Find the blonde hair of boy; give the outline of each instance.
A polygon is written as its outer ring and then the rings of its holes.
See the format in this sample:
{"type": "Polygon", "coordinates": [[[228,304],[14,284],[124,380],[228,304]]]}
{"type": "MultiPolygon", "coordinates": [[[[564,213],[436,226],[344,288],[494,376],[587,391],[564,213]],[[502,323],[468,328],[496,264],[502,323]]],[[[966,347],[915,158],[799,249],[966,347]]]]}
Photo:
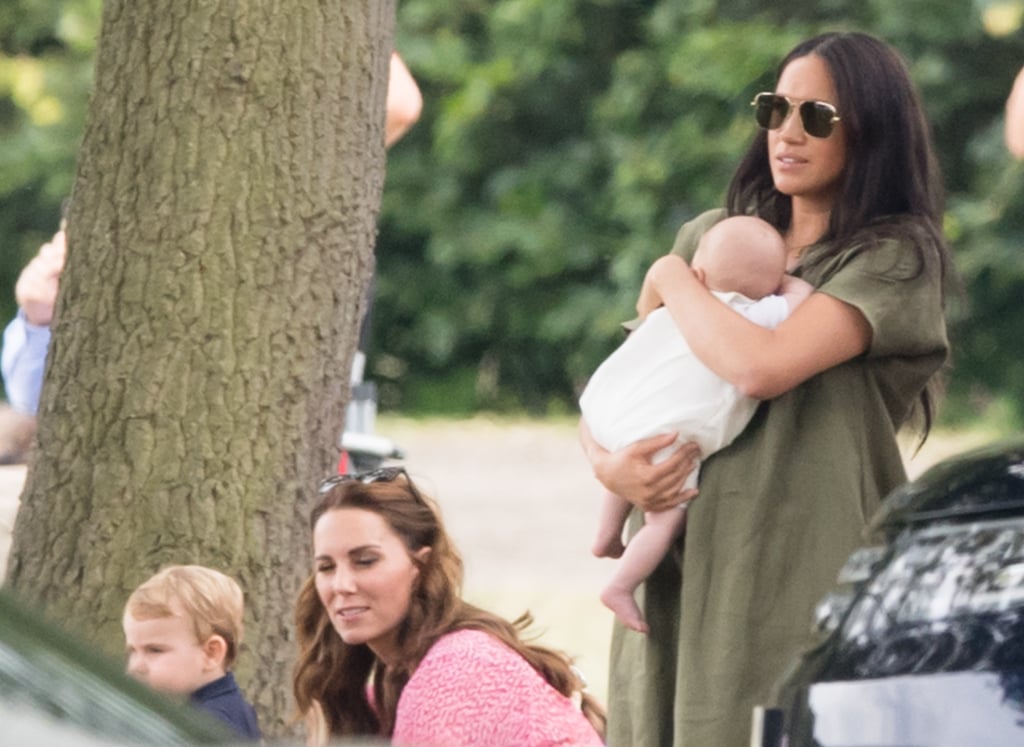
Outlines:
{"type": "Polygon", "coordinates": [[[197,565],[178,565],[166,567],[135,589],[129,597],[125,609],[134,619],[143,620],[171,617],[181,613],[191,620],[198,643],[203,644],[213,635],[220,635],[227,643],[224,664],[225,671],[229,671],[236,658],[243,633],[244,596],[240,587],[232,578],[216,570],[197,565]]]}

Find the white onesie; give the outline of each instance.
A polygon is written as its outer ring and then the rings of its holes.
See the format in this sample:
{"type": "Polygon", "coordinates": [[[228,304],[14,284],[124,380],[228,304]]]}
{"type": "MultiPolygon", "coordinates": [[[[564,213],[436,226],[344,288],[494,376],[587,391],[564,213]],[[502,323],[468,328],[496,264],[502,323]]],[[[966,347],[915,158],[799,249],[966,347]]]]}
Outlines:
{"type": "MultiPolygon", "coordinates": [[[[697,441],[703,459],[731,443],[753,416],[759,401],[742,395],[739,390],[706,367],[693,353],[665,307],[653,311],[595,371],[580,398],[582,415],[597,444],[612,451],[644,438],[668,432],[680,433],[676,443],[655,455],[653,462],[661,461],[686,441],[697,441]]],[[[777,326],[789,315],[789,304],[782,296],[772,295],[754,301],[738,293],[712,292],[715,296],[742,315],[760,326],[771,329],[777,326]]],[[[692,488],[697,486],[698,469],[694,469],[684,487],[692,488]]]]}

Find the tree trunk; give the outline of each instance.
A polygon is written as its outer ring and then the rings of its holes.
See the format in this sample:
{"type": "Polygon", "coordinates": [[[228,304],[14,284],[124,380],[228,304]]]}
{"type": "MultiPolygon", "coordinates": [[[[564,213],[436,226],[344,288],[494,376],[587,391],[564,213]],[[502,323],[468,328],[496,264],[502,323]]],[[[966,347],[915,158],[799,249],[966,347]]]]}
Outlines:
{"type": "Polygon", "coordinates": [[[112,653],[123,651],[121,616],[129,591],[164,564],[200,562],[234,575],[246,592],[246,636],[237,667],[242,687],[258,708],[265,733],[278,733],[289,714],[290,670],[293,660],[292,607],[297,587],[310,568],[307,518],[319,480],[334,469],[348,391],[348,374],[369,275],[384,168],[384,105],[394,12],[394,0],[173,0],[108,0],[105,4],[92,98],[72,196],[68,261],[62,280],[39,419],[38,444],[17,519],[9,581],[19,592],[112,653]]]}

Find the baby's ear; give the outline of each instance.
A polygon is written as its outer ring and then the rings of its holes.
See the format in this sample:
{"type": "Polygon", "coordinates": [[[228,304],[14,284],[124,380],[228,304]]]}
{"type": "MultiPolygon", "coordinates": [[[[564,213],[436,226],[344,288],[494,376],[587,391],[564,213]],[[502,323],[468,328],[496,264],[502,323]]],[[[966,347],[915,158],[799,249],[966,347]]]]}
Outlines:
{"type": "Polygon", "coordinates": [[[218,667],[223,668],[228,648],[225,638],[218,634],[212,634],[205,642],[202,647],[204,654],[211,665],[218,667]]]}

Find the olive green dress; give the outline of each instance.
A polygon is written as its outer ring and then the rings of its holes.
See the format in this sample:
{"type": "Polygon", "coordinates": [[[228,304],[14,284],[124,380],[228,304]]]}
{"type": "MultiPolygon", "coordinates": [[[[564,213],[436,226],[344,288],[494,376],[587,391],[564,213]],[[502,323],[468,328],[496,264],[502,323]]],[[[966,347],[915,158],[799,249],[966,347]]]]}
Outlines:
{"type": "MultiPolygon", "coordinates": [[[[861,310],[874,332],[868,353],[818,375],[773,400],[762,403],[750,424],[734,443],[702,464],[699,497],[689,506],[685,536],[637,593],[652,632],[646,636],[616,626],[612,642],[608,744],[612,747],[744,747],[748,746],[753,705],[771,705],[773,685],[798,653],[810,644],[813,609],[835,581],[837,572],[853,549],[864,544],[866,522],[886,493],[907,479],[895,435],[928,380],[945,362],[948,348],[938,272],[923,272],[920,258],[908,239],[883,239],[867,252],[848,247],[826,261],[813,262],[816,246],[806,249],[795,272],[822,291],[861,310]]],[[[673,251],[690,258],[702,233],[725,214],[714,210],[681,227],[673,251]]]]}

